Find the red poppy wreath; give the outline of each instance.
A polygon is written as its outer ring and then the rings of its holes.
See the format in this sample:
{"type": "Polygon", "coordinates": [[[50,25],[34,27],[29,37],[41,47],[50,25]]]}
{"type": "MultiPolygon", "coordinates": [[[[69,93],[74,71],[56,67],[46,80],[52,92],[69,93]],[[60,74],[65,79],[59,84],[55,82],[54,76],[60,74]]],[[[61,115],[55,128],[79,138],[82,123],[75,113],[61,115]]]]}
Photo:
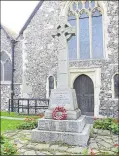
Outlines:
{"type": "Polygon", "coordinates": [[[52,118],[56,120],[65,120],[67,117],[66,109],[63,107],[59,107],[59,106],[55,108],[52,113],[52,118]]]}

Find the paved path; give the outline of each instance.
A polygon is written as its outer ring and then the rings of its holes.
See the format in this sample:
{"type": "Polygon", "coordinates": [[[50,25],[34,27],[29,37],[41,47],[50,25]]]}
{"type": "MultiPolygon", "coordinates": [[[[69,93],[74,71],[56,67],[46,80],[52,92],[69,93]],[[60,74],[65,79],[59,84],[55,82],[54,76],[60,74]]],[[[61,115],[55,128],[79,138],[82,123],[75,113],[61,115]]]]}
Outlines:
{"type": "Polygon", "coordinates": [[[26,118],[22,118],[10,117],[4,116],[0,116],[0,117],[4,119],[17,120],[24,120],[26,118]]]}
{"type": "Polygon", "coordinates": [[[4,136],[10,138],[11,142],[17,146],[19,155],[85,155],[90,155],[91,150],[93,147],[93,151],[96,152],[96,156],[99,151],[106,152],[105,154],[103,153],[99,154],[102,155],[106,155],[104,154],[111,155],[109,156],[115,155],[114,150],[114,144],[118,144],[118,136],[113,134],[106,130],[98,130],[94,129],[91,133],[91,136],[87,146],[85,147],[74,146],[68,145],[64,143],[58,142],[60,143],[53,142],[55,143],[46,144],[48,143],[36,143],[31,141],[31,130],[24,130],[8,131],[4,133],[4,136]]]}

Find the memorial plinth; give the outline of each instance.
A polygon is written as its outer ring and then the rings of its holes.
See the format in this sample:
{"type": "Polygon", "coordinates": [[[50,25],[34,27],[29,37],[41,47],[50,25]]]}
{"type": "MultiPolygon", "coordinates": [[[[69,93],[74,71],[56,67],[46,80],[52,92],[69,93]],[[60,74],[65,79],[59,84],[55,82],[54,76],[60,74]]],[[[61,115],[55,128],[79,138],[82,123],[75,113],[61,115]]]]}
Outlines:
{"type": "Polygon", "coordinates": [[[58,141],[69,144],[69,145],[73,145],[86,146],[89,138],[90,132],[90,125],[88,124],[86,124],[86,118],[85,116],[81,116],[79,119],[75,120],[59,120],[43,119],[39,119],[38,124],[38,128],[33,130],[32,131],[32,141],[37,142],[45,142],[47,143],[58,142],[58,141]]]}
{"type": "Polygon", "coordinates": [[[64,107],[67,111],[67,120],[77,119],[81,116],[81,112],[80,109],[78,109],[77,101],[75,91],[74,89],[66,88],[58,88],[53,90],[52,89],[50,99],[48,111],[47,109],[45,113],[45,118],[50,119],[52,119],[52,113],[53,109],[54,109],[58,106],[64,107]]]}

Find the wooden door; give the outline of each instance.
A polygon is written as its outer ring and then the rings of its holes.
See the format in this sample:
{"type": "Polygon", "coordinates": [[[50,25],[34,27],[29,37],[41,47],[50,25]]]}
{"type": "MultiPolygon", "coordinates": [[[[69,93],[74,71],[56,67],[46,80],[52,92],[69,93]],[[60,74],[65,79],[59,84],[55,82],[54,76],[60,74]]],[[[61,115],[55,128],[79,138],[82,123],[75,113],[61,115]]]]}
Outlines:
{"type": "Polygon", "coordinates": [[[81,112],[83,115],[92,116],[94,115],[94,87],[93,82],[90,77],[87,76],[83,74],[84,75],[79,75],[81,76],[77,77],[74,83],[74,88],[76,91],[77,101],[79,108],[81,111],[81,112]]]}

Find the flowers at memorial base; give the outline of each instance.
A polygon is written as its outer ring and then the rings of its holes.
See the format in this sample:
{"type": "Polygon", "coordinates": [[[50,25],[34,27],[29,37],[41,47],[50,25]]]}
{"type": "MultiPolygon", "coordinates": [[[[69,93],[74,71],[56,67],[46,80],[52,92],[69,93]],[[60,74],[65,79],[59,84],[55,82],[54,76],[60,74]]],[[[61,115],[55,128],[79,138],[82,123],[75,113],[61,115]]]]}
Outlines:
{"type": "Polygon", "coordinates": [[[100,117],[95,117],[94,115],[93,119],[96,120],[100,120],[98,119],[102,120],[102,118],[100,117]]]}
{"type": "Polygon", "coordinates": [[[119,119],[115,119],[114,123],[115,121],[115,123],[119,123],[119,119]]]}
{"type": "Polygon", "coordinates": [[[93,150],[94,149],[91,149],[90,154],[91,156],[95,156],[96,155],[93,150]]]}
{"type": "Polygon", "coordinates": [[[37,114],[38,117],[43,118],[44,116],[44,114],[37,114]]]}
{"type": "Polygon", "coordinates": [[[1,143],[1,155],[16,155],[17,153],[17,149],[15,145],[14,147],[14,144],[9,140],[7,139],[9,138],[4,137],[4,141],[2,142],[1,143]]]}
{"type": "Polygon", "coordinates": [[[114,144],[115,149],[114,147],[114,153],[117,155],[119,155],[119,144],[114,144]]]}
{"type": "Polygon", "coordinates": [[[28,122],[29,121],[34,121],[35,119],[34,118],[30,118],[26,117],[24,121],[28,122]]]}
{"type": "Polygon", "coordinates": [[[26,130],[30,129],[33,129],[37,127],[37,119],[36,119],[32,117],[33,118],[25,118],[24,122],[18,125],[17,128],[18,129],[28,129],[26,130]]]}
{"type": "Polygon", "coordinates": [[[52,118],[56,120],[65,120],[67,117],[66,109],[63,107],[58,106],[58,107],[55,108],[52,113],[52,118]],[[61,115],[58,114],[61,113],[61,115]]]}
{"type": "Polygon", "coordinates": [[[4,150],[7,152],[10,150],[7,148],[4,150]]]}
{"type": "Polygon", "coordinates": [[[114,144],[115,147],[119,147],[119,144],[114,144]]]}
{"type": "Polygon", "coordinates": [[[96,120],[99,118],[95,117],[92,119],[96,120]]]}

